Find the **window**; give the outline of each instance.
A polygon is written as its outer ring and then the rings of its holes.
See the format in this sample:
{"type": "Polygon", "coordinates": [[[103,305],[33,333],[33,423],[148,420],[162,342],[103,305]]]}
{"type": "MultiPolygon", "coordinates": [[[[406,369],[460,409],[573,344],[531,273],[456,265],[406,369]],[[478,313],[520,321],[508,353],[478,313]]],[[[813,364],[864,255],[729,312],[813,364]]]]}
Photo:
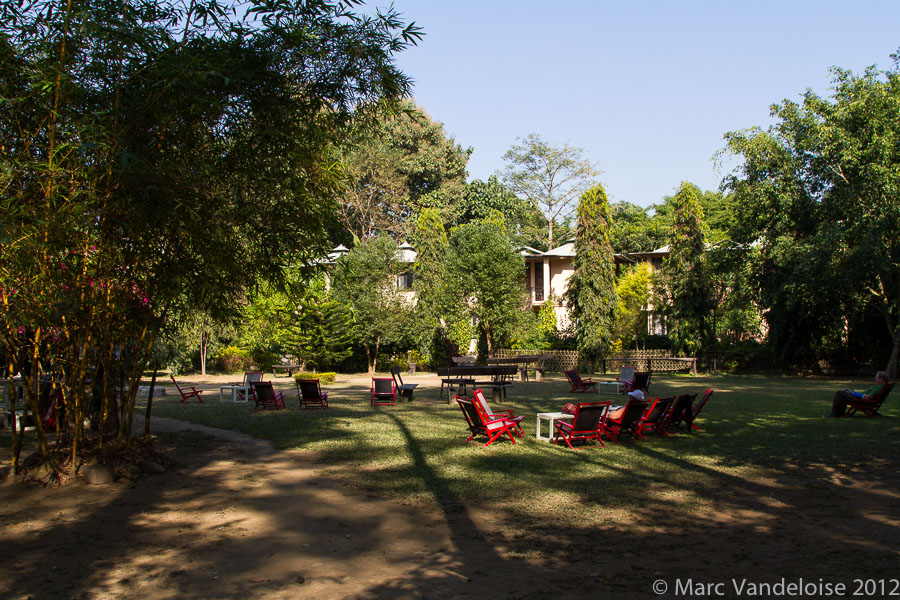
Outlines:
{"type": "Polygon", "coordinates": [[[407,272],[398,276],[397,287],[401,290],[409,290],[413,288],[414,274],[411,272],[407,272]]]}

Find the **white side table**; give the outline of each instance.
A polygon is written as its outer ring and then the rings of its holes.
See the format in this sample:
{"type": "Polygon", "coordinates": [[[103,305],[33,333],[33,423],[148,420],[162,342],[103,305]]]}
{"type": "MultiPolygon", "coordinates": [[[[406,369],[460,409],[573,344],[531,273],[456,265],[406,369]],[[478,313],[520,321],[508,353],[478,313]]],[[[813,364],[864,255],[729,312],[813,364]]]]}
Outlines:
{"type": "Polygon", "coordinates": [[[223,391],[227,390],[231,390],[231,402],[240,402],[239,398],[238,391],[243,391],[245,398],[249,392],[249,385],[226,385],[224,386],[220,386],[219,397],[219,401],[222,402],[223,400],[223,391]]]}
{"type": "Polygon", "coordinates": [[[550,412],[548,413],[537,413],[536,430],[536,439],[540,440],[549,441],[553,440],[554,430],[554,424],[557,419],[573,418],[572,414],[561,412],[550,412]],[[542,420],[549,421],[549,429],[548,434],[545,438],[541,433],[541,424],[542,420]]]}
{"type": "Polygon", "coordinates": [[[597,381],[597,390],[599,394],[611,394],[616,395],[622,393],[624,390],[624,382],[614,381],[597,381]]]}

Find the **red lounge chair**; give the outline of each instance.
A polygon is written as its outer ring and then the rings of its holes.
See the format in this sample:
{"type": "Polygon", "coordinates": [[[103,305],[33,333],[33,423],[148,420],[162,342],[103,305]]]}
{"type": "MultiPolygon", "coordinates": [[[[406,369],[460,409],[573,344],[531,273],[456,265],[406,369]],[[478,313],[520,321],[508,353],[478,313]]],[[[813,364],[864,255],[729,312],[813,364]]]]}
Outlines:
{"type": "Polygon", "coordinates": [[[869,401],[865,401],[860,398],[851,400],[847,408],[846,416],[852,415],[859,411],[870,417],[882,416],[878,411],[888,395],[893,388],[895,384],[886,384],[878,395],[869,401]]]}
{"type": "Polygon", "coordinates": [[[693,423],[713,393],[711,388],[705,391],[699,402],[691,407],[690,428],[696,430],[702,430],[693,423]]]}
{"type": "Polygon", "coordinates": [[[560,420],[555,423],[556,433],[553,444],[557,444],[561,436],[569,447],[574,450],[573,441],[584,441],[597,440],[601,446],[606,446],[600,437],[604,434],[606,416],[610,405],[609,401],[603,402],[578,403],[573,414],[573,419],[571,423],[560,420]]]}
{"type": "Polygon", "coordinates": [[[626,433],[637,439],[641,439],[637,433],[637,429],[641,422],[642,417],[649,404],[646,400],[637,400],[629,396],[628,402],[623,406],[621,410],[615,411],[619,414],[614,418],[608,414],[605,421],[604,432],[615,442],[619,441],[619,436],[626,433]]]}
{"type": "Polygon", "coordinates": [[[371,397],[371,406],[386,405],[395,405],[396,401],[396,390],[393,378],[372,378],[371,397]]]}
{"type": "Polygon", "coordinates": [[[190,391],[188,392],[184,391],[178,384],[173,375],[170,377],[182,398],[178,403],[183,403],[192,398],[196,398],[199,403],[203,403],[201,396],[201,392],[197,390],[194,386],[190,386],[190,391]]]}
{"type": "Polygon", "coordinates": [[[651,375],[651,372],[635,372],[632,381],[628,382],[625,382],[623,393],[627,394],[638,389],[643,392],[645,396],[649,396],[648,392],[651,375]]]}
{"type": "Polygon", "coordinates": [[[515,446],[516,441],[513,432],[516,427],[516,422],[503,418],[491,419],[481,411],[479,403],[467,398],[456,396],[457,403],[459,404],[472,435],[467,438],[467,442],[478,436],[484,436],[488,438],[484,446],[488,446],[506,433],[515,446]]]}
{"type": "Polygon", "coordinates": [[[328,392],[322,392],[320,388],[320,384],[318,379],[308,379],[304,380],[296,380],[298,400],[298,408],[316,408],[323,409],[328,408],[328,392]]]}
{"type": "Polygon", "coordinates": [[[516,426],[515,430],[520,439],[523,435],[521,424],[525,417],[523,416],[515,416],[511,410],[507,409],[501,410],[497,413],[492,410],[485,397],[482,390],[480,388],[473,391],[475,402],[481,405],[482,412],[486,414],[491,419],[506,419],[514,422],[516,426]]]}
{"type": "Polygon", "coordinates": [[[566,371],[563,371],[572,388],[571,392],[587,392],[588,388],[592,388],[595,392],[597,391],[596,384],[591,378],[583,379],[576,370],[570,370],[566,371]]]}
{"type": "Polygon", "coordinates": [[[285,408],[284,400],[282,392],[275,392],[271,382],[260,381],[251,383],[253,389],[256,403],[253,410],[277,410],[285,408]]]}
{"type": "Polygon", "coordinates": [[[697,394],[683,394],[678,396],[671,406],[668,412],[663,418],[658,427],[658,431],[665,433],[674,428],[680,431],[683,429],[690,433],[691,428],[690,424],[693,414],[693,403],[696,398],[697,394]]]}
{"type": "Polygon", "coordinates": [[[660,428],[665,422],[665,418],[670,408],[676,399],[676,396],[665,398],[656,398],[647,409],[642,417],[640,422],[637,427],[635,432],[638,437],[645,439],[645,433],[654,432],[665,434],[665,430],[660,428]]]}

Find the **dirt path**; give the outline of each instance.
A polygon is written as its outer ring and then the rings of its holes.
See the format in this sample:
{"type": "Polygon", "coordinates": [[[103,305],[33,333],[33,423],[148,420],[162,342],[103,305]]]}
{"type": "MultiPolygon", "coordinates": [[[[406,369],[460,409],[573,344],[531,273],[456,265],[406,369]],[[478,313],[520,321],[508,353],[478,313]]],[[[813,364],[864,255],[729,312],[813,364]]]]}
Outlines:
{"type": "Polygon", "coordinates": [[[663,598],[689,597],[673,593],[676,580],[732,585],[732,578],[771,582],[781,579],[845,583],[851,593],[856,578],[890,581],[900,573],[897,541],[900,537],[900,480],[896,460],[876,461],[857,469],[801,466],[757,478],[722,477],[714,489],[704,490],[710,506],[688,512],[664,498],[631,514],[612,512],[602,527],[562,528],[488,506],[475,506],[442,490],[440,504],[413,507],[350,490],[318,471],[311,453],[277,451],[269,443],[241,434],[156,417],[157,446],[178,461],[164,473],[103,485],[76,484],[56,488],[0,484],[0,596],[13,599],[70,598],[96,599],[305,598],[654,598],[651,586],[660,579],[670,586],[663,598]]]}

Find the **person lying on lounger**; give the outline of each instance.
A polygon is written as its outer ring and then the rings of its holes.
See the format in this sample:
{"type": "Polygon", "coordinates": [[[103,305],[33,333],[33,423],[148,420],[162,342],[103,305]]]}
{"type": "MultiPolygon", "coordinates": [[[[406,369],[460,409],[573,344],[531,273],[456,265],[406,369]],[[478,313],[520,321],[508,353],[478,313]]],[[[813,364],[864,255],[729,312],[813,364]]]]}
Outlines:
{"type": "Polygon", "coordinates": [[[878,371],[875,375],[875,385],[871,386],[860,392],[848,388],[837,391],[834,396],[831,412],[825,418],[839,418],[845,416],[847,407],[853,399],[871,400],[880,393],[889,380],[888,375],[885,371],[878,371]]]}

